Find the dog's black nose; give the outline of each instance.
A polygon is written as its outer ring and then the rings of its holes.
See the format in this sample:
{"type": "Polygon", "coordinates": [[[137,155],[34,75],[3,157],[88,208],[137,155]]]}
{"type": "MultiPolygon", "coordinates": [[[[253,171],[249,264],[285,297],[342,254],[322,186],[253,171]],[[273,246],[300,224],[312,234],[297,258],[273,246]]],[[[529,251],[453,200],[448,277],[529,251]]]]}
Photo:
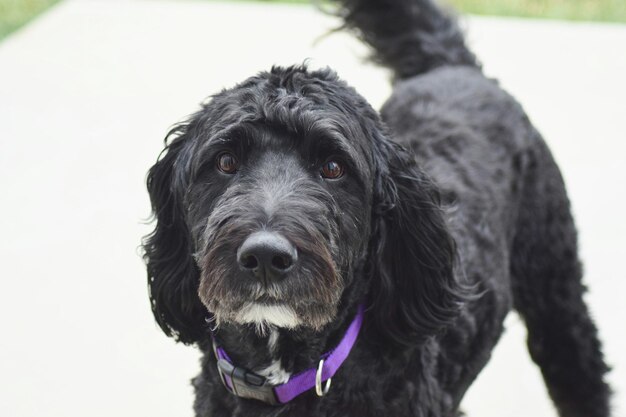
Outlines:
{"type": "Polygon", "coordinates": [[[244,271],[251,272],[256,278],[265,282],[275,282],[281,280],[297,261],[297,250],[288,240],[279,234],[272,232],[263,231],[252,234],[246,239],[237,252],[237,259],[240,266],[244,271]]]}

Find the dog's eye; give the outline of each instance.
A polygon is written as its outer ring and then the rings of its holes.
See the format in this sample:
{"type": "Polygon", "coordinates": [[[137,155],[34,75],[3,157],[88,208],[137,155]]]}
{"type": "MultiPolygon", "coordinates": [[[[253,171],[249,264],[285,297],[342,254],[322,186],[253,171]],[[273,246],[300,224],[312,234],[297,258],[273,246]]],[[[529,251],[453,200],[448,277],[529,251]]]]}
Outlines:
{"type": "Polygon", "coordinates": [[[234,155],[228,152],[223,152],[218,155],[217,160],[217,166],[219,170],[227,174],[234,174],[237,170],[239,165],[237,160],[234,155]]]}
{"type": "Polygon", "coordinates": [[[341,177],[344,173],[344,169],[342,165],[335,161],[328,161],[322,166],[321,170],[321,174],[323,178],[332,179],[336,179],[341,177]]]}

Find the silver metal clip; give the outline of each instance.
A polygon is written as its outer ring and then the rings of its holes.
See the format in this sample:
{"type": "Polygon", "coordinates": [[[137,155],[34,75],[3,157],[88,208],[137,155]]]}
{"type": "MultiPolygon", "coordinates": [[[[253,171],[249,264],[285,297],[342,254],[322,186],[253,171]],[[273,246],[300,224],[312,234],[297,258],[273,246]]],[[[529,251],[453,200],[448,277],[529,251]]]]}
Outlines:
{"type": "Polygon", "coordinates": [[[329,378],[326,382],[324,387],[322,389],[322,372],[324,361],[324,359],[321,359],[318,366],[316,374],[315,382],[316,394],[321,397],[327,394],[329,390],[331,383],[332,378],[329,378]]]}

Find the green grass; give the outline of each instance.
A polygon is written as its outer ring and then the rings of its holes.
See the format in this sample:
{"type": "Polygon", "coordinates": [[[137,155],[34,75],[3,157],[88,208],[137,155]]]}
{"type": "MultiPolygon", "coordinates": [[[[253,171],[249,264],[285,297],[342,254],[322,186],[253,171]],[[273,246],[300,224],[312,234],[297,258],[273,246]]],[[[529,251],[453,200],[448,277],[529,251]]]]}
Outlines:
{"type": "MultiPolygon", "coordinates": [[[[460,12],[484,15],[509,16],[567,20],[611,22],[626,22],[626,0],[438,0],[444,4],[449,4],[460,12]]],[[[258,0],[263,3],[279,2],[284,3],[307,3],[311,0],[258,0]]]]}
{"type": "Polygon", "coordinates": [[[31,20],[39,14],[61,0],[0,0],[0,40],[2,39],[31,20]]]}
{"type": "MultiPolygon", "coordinates": [[[[619,22],[626,23],[626,0],[441,0],[449,3],[458,10],[462,12],[475,14],[540,18],[584,21],[619,22]]],[[[25,24],[60,0],[0,0],[0,40],[9,34],[25,24]]],[[[306,3],[311,0],[260,0],[261,2],[306,3]]]]}
{"type": "Polygon", "coordinates": [[[512,16],[569,20],[586,21],[617,22],[626,22],[626,0],[448,0],[449,3],[462,12],[487,15],[512,16]]]}

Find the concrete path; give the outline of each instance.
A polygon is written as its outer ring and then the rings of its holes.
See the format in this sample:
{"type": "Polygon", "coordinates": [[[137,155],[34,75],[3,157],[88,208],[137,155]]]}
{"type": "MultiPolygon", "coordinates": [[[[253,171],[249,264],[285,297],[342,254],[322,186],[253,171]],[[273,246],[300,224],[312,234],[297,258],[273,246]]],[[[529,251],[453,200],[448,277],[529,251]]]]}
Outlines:
{"type": "MultiPolygon", "coordinates": [[[[262,4],[167,1],[67,1],[0,44],[0,316],[3,322],[0,347],[0,416],[9,417],[191,416],[192,391],[188,380],[199,371],[195,349],[176,345],[157,330],[149,309],[143,264],[136,251],[142,236],[151,229],[142,223],[150,211],[143,182],[146,170],[155,160],[169,126],[197,108],[197,104],[207,96],[274,64],[294,64],[311,57],[313,66],[330,65],[378,107],[390,91],[386,72],[362,61],[366,49],[346,34],[319,38],[338,22],[307,7],[262,4]]],[[[625,270],[626,130],[626,26],[596,25],[479,18],[467,19],[470,40],[490,75],[498,78],[523,104],[552,147],[567,180],[581,232],[582,248],[590,291],[588,298],[606,345],[606,353],[613,367],[612,380],[616,389],[616,416],[626,415],[626,274],[625,270]]],[[[515,316],[509,317],[506,334],[485,371],[470,390],[464,405],[469,417],[538,417],[554,415],[539,375],[524,349],[524,330],[515,316]]]]}

